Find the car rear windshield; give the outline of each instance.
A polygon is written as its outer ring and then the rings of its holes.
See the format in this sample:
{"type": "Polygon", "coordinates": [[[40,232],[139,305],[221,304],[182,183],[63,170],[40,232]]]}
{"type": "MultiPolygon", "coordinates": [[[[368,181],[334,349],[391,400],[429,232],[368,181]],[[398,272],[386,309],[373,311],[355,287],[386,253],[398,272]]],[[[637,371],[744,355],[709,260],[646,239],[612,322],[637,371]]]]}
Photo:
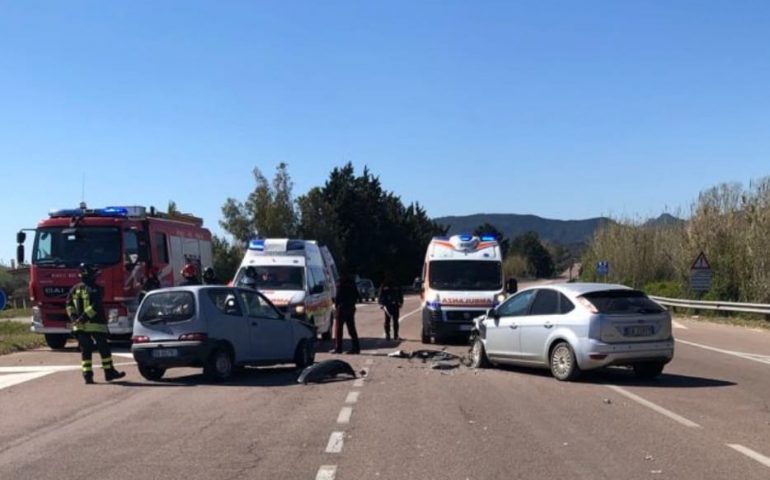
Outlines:
{"type": "Polygon", "coordinates": [[[146,324],[175,323],[189,320],[195,315],[195,303],[194,296],[191,292],[185,291],[172,291],[170,292],[159,292],[149,294],[144,300],[138,314],[139,323],[146,324]]]}
{"type": "Polygon", "coordinates": [[[665,311],[662,307],[647,297],[644,292],[633,290],[608,290],[588,293],[582,296],[597,308],[598,313],[611,314],[659,313],[665,311]]]}

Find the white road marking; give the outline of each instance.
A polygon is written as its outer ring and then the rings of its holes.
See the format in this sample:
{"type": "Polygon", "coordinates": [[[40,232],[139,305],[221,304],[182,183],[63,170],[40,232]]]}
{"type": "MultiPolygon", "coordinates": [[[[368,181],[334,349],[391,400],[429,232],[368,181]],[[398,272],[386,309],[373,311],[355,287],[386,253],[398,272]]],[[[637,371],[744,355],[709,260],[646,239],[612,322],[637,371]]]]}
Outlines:
{"type": "Polygon", "coordinates": [[[628,391],[620,387],[613,385],[605,385],[609,388],[644,406],[677,422],[684,426],[692,428],[700,428],[700,425],[669,410],[628,391]]]}
{"type": "Polygon", "coordinates": [[[353,387],[359,388],[364,386],[364,383],[365,379],[363,378],[357,378],[353,383],[353,387]]]}
{"type": "Polygon", "coordinates": [[[344,432],[336,431],[331,433],[326,449],[326,453],[339,453],[342,451],[344,440],[344,432]]]}
{"type": "Polygon", "coordinates": [[[686,326],[674,320],[672,320],[672,326],[677,329],[682,329],[687,330],[690,329],[686,326]]]}
{"type": "Polygon", "coordinates": [[[20,373],[43,372],[51,373],[61,371],[81,370],[81,365],[45,366],[26,366],[4,367],[0,367],[0,373],[20,373]]]}
{"type": "Polygon", "coordinates": [[[746,447],[739,444],[725,444],[729,447],[760,463],[765,466],[770,468],[770,457],[765,456],[751,449],[746,447]]]}
{"type": "Polygon", "coordinates": [[[359,391],[353,391],[349,392],[346,398],[345,403],[349,404],[353,404],[357,402],[359,397],[360,393],[359,391]]]}
{"type": "Polygon", "coordinates": [[[405,319],[414,314],[422,310],[422,306],[421,306],[416,309],[400,317],[399,322],[399,324],[403,322],[405,319]]]}
{"type": "Polygon", "coordinates": [[[351,407],[346,406],[341,409],[339,414],[338,416],[337,423],[342,424],[346,424],[350,422],[351,415],[352,415],[353,408],[351,407]]]}
{"type": "Polygon", "coordinates": [[[336,475],[336,465],[322,465],[319,469],[316,476],[316,480],[334,480],[336,475]]]}
{"type": "Polygon", "coordinates": [[[759,363],[770,364],[770,355],[764,355],[741,352],[733,351],[709,346],[687,341],[678,339],[675,340],[678,342],[687,345],[703,349],[725,354],[734,356],[748,360],[754,361],[759,363]]]}
{"type": "Polygon", "coordinates": [[[123,353],[121,352],[117,353],[113,352],[112,355],[113,357],[118,356],[116,357],[128,358],[133,360],[134,358],[132,353],[123,353]]]}
{"type": "Polygon", "coordinates": [[[0,390],[32,380],[46,376],[55,372],[52,370],[50,371],[39,371],[23,373],[7,374],[0,376],[0,390]]]}

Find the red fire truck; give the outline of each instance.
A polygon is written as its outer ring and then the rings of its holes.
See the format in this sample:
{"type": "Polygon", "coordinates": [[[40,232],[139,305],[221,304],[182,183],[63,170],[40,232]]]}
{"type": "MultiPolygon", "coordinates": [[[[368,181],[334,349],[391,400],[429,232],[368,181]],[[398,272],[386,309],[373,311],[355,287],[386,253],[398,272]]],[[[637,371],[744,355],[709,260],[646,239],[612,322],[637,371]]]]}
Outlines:
{"type": "Polygon", "coordinates": [[[101,271],[96,282],[103,287],[105,312],[111,337],[130,337],[142,282],[154,267],[163,287],[176,285],[180,279],[180,272],[185,263],[192,262],[199,267],[212,265],[212,247],[210,231],[203,227],[202,219],[186,214],[156,212],[154,208],[135,206],[88,209],[84,203],[79,208],[54,210],[33,229],[24,229],[17,234],[17,260],[23,264],[26,231],[34,231],[34,242],[32,247],[29,290],[33,306],[31,331],[44,334],[48,345],[54,349],[63,348],[70,335],[64,305],[68,290],[79,281],[78,268],[81,263],[93,264],[101,271]]]}

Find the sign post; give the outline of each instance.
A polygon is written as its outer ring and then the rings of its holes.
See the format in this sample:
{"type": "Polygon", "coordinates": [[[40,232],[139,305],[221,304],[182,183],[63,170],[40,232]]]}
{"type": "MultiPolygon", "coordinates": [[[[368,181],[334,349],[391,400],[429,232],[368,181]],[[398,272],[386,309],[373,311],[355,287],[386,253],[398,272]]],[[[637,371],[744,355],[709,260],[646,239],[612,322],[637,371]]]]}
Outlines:
{"type": "Polygon", "coordinates": [[[4,291],[0,289],[0,311],[4,310],[6,305],[7,299],[7,297],[4,291]]]}
{"type": "Polygon", "coordinates": [[[690,290],[697,292],[702,293],[710,290],[712,286],[713,274],[710,264],[703,251],[701,251],[691,266],[689,276],[690,290]]]}

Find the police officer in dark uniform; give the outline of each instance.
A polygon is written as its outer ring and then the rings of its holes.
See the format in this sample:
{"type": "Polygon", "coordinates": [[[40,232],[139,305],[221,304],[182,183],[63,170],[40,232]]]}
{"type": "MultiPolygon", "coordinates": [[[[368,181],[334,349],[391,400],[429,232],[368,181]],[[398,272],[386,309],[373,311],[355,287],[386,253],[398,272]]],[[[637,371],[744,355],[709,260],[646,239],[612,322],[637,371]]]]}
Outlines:
{"type": "Polygon", "coordinates": [[[378,301],[384,311],[385,316],[384,321],[384,326],[386,341],[391,339],[390,332],[391,330],[390,325],[392,322],[393,328],[393,340],[399,340],[399,323],[400,309],[403,305],[403,294],[401,288],[388,275],[380,288],[378,301]]]}
{"type": "Polygon", "coordinates": [[[73,325],[73,334],[77,338],[81,352],[81,362],[83,376],[86,384],[93,384],[92,354],[95,348],[99,351],[101,358],[106,381],[116,380],[125,376],[125,372],[119,372],[114,368],[110,348],[107,341],[108,329],[102,301],[102,289],[96,283],[96,276],[100,272],[91,265],[81,264],[79,275],[82,281],[71,288],[68,294],[66,302],[66,311],[73,325]]]}
{"type": "Polygon", "coordinates": [[[336,312],[335,335],[335,348],[329,353],[342,353],[343,338],[343,325],[347,326],[347,329],[352,341],[352,349],[346,352],[352,354],[360,354],[360,346],[355,323],[355,318],[356,302],[358,298],[358,290],[352,278],[348,275],[343,275],[340,279],[338,286],[335,300],[336,312]]]}
{"type": "Polygon", "coordinates": [[[216,277],[214,270],[210,265],[203,270],[202,278],[205,285],[214,285],[219,284],[218,280],[216,277]]]}

